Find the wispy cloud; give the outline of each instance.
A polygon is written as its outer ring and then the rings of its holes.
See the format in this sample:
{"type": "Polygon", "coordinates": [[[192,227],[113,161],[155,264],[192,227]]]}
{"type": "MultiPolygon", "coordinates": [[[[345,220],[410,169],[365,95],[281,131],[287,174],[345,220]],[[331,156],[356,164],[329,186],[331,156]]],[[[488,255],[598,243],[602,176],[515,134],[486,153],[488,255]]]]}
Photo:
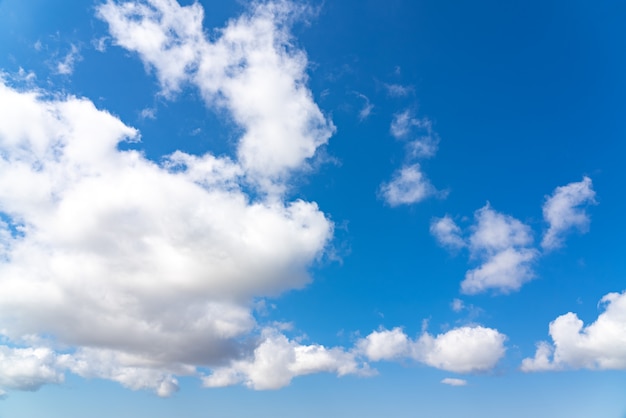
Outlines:
{"type": "Polygon", "coordinates": [[[453,378],[445,378],[441,380],[441,383],[452,386],[465,386],[467,385],[467,381],[463,379],[453,378]]]}
{"type": "Polygon", "coordinates": [[[392,97],[404,97],[410,95],[414,93],[414,88],[411,86],[406,86],[399,84],[383,84],[386,90],[388,95],[392,97]]]}
{"type": "Polygon", "coordinates": [[[363,121],[369,117],[371,113],[374,108],[374,106],[370,101],[368,97],[360,93],[356,92],[354,93],[357,97],[361,98],[364,102],[363,106],[359,112],[358,117],[360,121],[363,121]]]}
{"type": "Polygon", "coordinates": [[[420,159],[433,157],[437,151],[439,139],[433,128],[431,120],[424,118],[419,119],[414,116],[412,110],[407,109],[394,115],[390,127],[390,133],[397,139],[405,141],[406,145],[406,156],[407,162],[393,174],[391,181],[382,184],[380,190],[387,203],[393,206],[413,204],[433,195],[446,196],[446,192],[438,191],[430,182],[422,172],[420,164],[414,162],[420,159]]]}
{"type": "Polygon", "coordinates": [[[75,64],[76,62],[81,60],[80,52],[77,46],[73,44],[71,44],[70,50],[61,61],[57,63],[56,69],[58,74],[65,75],[70,75],[73,73],[75,64]]]}
{"type": "Polygon", "coordinates": [[[595,204],[595,192],[592,187],[592,180],[588,177],[584,177],[581,182],[574,182],[564,186],[556,188],[554,192],[551,196],[547,197],[543,209],[544,220],[550,225],[548,229],[545,233],[541,245],[545,250],[551,250],[559,247],[563,245],[563,237],[570,229],[577,229],[580,231],[586,231],[590,221],[585,209],[587,205],[595,204]]]}

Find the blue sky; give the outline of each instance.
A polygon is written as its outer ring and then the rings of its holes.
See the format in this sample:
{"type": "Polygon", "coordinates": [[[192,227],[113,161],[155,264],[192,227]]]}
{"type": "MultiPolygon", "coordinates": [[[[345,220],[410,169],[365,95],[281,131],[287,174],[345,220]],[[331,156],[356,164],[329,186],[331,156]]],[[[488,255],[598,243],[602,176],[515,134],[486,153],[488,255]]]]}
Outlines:
{"type": "Polygon", "coordinates": [[[626,411],[626,265],[624,258],[624,116],[626,109],[626,7],[618,2],[499,2],[377,1],[276,2],[146,0],[95,2],[0,1],[0,417],[269,416],[511,416],[625,417],[626,411]]]}

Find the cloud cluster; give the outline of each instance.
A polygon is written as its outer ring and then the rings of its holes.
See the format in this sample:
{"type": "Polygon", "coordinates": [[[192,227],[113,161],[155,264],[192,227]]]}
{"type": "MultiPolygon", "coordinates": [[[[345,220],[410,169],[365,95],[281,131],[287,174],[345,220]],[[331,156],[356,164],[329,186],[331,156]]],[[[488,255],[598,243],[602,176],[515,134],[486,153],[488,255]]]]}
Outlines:
{"type": "Polygon", "coordinates": [[[394,115],[390,128],[390,133],[397,139],[406,141],[407,162],[392,175],[391,181],[381,184],[380,193],[389,205],[394,206],[414,204],[439,193],[424,174],[416,160],[433,157],[437,151],[439,140],[430,120],[426,118],[417,119],[411,110],[406,110],[394,115]]]}
{"type": "MultiPolygon", "coordinates": [[[[155,73],[166,96],[172,97],[187,84],[198,87],[208,106],[226,109],[242,130],[232,157],[174,152],[155,163],[140,152],[119,147],[123,141],[140,141],[139,132],[86,99],[38,90],[20,90],[0,79],[0,235],[0,372],[0,389],[34,390],[46,383],[60,383],[66,371],[85,377],[110,379],[132,389],[149,389],[164,397],[178,390],[177,376],[199,376],[207,387],[242,384],[258,390],[284,386],[295,376],[320,372],[343,374],[371,374],[367,362],[390,359],[389,355],[375,356],[369,342],[359,342],[351,349],[306,345],[287,338],[280,330],[258,324],[253,314],[254,300],[304,286],[311,280],[306,269],[320,257],[333,234],[333,224],[315,203],[284,198],[291,172],[302,170],[335,129],[318,108],[306,86],[306,56],[291,43],[289,21],[306,10],[289,2],[255,4],[245,15],[231,21],[210,40],[202,29],[203,9],[198,3],[183,7],[171,0],[105,2],[96,11],[109,25],[113,43],[135,52],[155,73]]],[[[461,372],[482,371],[502,357],[504,336],[486,327],[456,329],[434,337],[426,334],[408,344],[418,350],[409,357],[434,367],[461,372]],[[457,358],[456,345],[468,348],[469,357],[457,358]]]]}
{"type": "Polygon", "coordinates": [[[153,68],[166,94],[173,94],[186,83],[197,84],[209,105],[226,108],[243,130],[233,158],[177,152],[157,163],[132,150],[120,151],[121,141],[139,141],[139,133],[86,99],[51,94],[42,90],[22,91],[0,82],[0,209],[3,218],[0,227],[0,329],[11,345],[5,345],[0,386],[7,388],[36,388],[44,382],[60,382],[63,369],[82,376],[112,379],[132,389],[151,388],[164,397],[177,390],[175,375],[198,375],[197,366],[211,367],[248,354],[255,346],[241,342],[258,328],[250,307],[254,298],[276,295],[308,284],[307,267],[321,255],[333,234],[333,225],[312,201],[285,201],[281,194],[291,171],[301,169],[333,132],[332,123],[323,116],[306,87],[306,56],[290,43],[287,23],[301,8],[285,2],[256,5],[250,13],[230,22],[216,41],[208,41],[201,27],[203,12],[199,4],[183,7],[172,1],[108,2],[98,7],[98,15],[109,23],[114,42],[136,52],[153,68]],[[41,336],[36,346],[23,339],[29,335],[41,336]],[[262,193],[249,194],[250,184],[262,193]]]}
{"type": "Polygon", "coordinates": [[[0,110],[6,117],[0,123],[0,207],[5,218],[0,229],[2,260],[0,264],[0,319],[4,334],[15,341],[28,334],[51,334],[61,343],[81,347],[96,347],[151,359],[152,366],[177,369],[182,364],[210,364],[233,355],[233,339],[251,331],[256,326],[248,305],[253,297],[273,295],[302,286],[308,282],[306,267],[320,255],[332,235],[333,226],[314,203],[301,201],[283,202],[277,199],[254,201],[240,189],[238,179],[243,169],[237,162],[209,155],[193,156],[178,152],[164,159],[160,166],[135,151],[121,151],[116,147],[120,140],[137,140],[137,132],[83,98],[46,99],[36,92],[21,92],[0,84],[0,110]]]}
{"type": "Polygon", "coordinates": [[[208,387],[218,387],[242,384],[254,389],[276,389],[287,385],[296,376],[322,372],[330,372],[342,376],[350,374],[365,376],[375,373],[369,366],[368,362],[412,360],[422,364],[448,371],[460,373],[472,373],[490,371],[504,355],[506,336],[493,329],[480,326],[465,326],[434,336],[426,332],[415,339],[411,339],[399,328],[375,331],[357,341],[352,349],[348,350],[339,347],[329,348],[316,344],[304,345],[287,338],[274,329],[264,329],[262,343],[257,346],[253,354],[247,358],[232,361],[228,366],[215,369],[211,374],[203,378],[204,385],[208,387]]]}
{"type": "Polygon", "coordinates": [[[602,298],[600,302],[605,309],[593,323],[585,326],[575,313],[570,312],[560,316],[549,324],[549,333],[553,342],[539,342],[534,358],[523,359],[521,369],[528,372],[565,369],[569,368],[576,369],[584,368],[591,369],[602,369],[626,370],[626,292],[620,293],[609,293],[602,298]]]}
{"type": "Polygon", "coordinates": [[[470,228],[470,234],[468,238],[463,237],[461,228],[447,215],[442,218],[435,218],[431,223],[430,231],[440,245],[452,249],[468,248],[471,258],[481,262],[479,267],[469,270],[461,284],[462,293],[471,294],[480,293],[489,290],[494,290],[505,293],[517,290],[526,282],[533,278],[531,264],[538,255],[537,251],[530,247],[533,240],[531,231],[529,227],[513,217],[497,212],[488,204],[474,213],[474,225],[470,228]]]}
{"type": "MultiPolygon", "coordinates": [[[[451,250],[468,249],[471,259],[480,261],[480,265],[476,268],[469,270],[461,284],[462,293],[475,294],[490,290],[506,293],[519,290],[523,284],[535,278],[532,265],[541,255],[538,249],[534,247],[532,230],[529,226],[510,216],[497,212],[488,204],[474,213],[474,223],[469,229],[469,234],[464,234],[462,230],[449,215],[432,220],[430,228],[431,233],[440,245],[451,250]]],[[[580,182],[575,182],[556,188],[554,192],[546,201],[543,207],[544,220],[550,225],[545,233],[541,245],[546,251],[562,245],[562,236],[572,228],[582,229],[588,225],[589,219],[581,205],[592,203],[595,195],[591,181],[587,176],[580,182]]]]}
{"type": "Polygon", "coordinates": [[[366,337],[357,342],[357,349],[372,361],[389,360],[398,360],[409,358],[424,364],[444,370],[460,373],[482,372],[492,369],[503,356],[506,350],[504,346],[506,336],[494,329],[477,326],[463,326],[435,336],[425,332],[416,339],[411,339],[399,328],[387,330],[374,331],[366,337]]]}

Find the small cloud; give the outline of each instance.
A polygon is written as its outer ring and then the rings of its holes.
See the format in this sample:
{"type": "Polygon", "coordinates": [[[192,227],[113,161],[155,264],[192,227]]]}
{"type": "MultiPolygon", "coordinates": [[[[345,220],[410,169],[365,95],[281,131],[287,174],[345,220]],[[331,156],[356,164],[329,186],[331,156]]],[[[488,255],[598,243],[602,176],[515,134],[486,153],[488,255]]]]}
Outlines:
{"type": "Polygon", "coordinates": [[[463,379],[453,378],[445,378],[441,380],[441,383],[452,386],[465,386],[467,385],[467,381],[463,379]]]}
{"type": "Polygon", "coordinates": [[[108,42],[110,38],[108,36],[104,36],[96,39],[93,39],[91,43],[94,48],[95,49],[100,52],[105,52],[107,48],[107,42],[108,42]]]}
{"type": "Polygon", "coordinates": [[[406,205],[419,202],[432,195],[437,193],[436,189],[432,185],[422,172],[419,164],[412,165],[403,167],[394,174],[392,180],[388,183],[382,184],[380,190],[385,201],[392,206],[406,205]]]}
{"type": "Polygon", "coordinates": [[[563,242],[563,235],[571,229],[577,229],[582,232],[586,232],[589,224],[589,217],[585,210],[586,205],[595,204],[595,192],[592,187],[592,182],[590,178],[585,176],[581,182],[574,182],[565,186],[557,187],[552,195],[547,197],[543,209],[544,218],[549,225],[548,229],[544,235],[541,245],[545,250],[551,250],[562,246],[563,242]]]}
{"type": "Polygon", "coordinates": [[[156,109],[154,108],[145,108],[141,110],[140,115],[141,119],[156,119],[156,109]]]}
{"type": "Polygon", "coordinates": [[[407,144],[407,151],[409,158],[427,158],[432,157],[436,154],[439,142],[439,138],[433,128],[432,120],[425,118],[417,118],[413,116],[413,112],[409,109],[405,111],[395,114],[390,126],[390,132],[396,139],[409,140],[407,144]]]}
{"type": "Polygon", "coordinates": [[[453,249],[457,249],[465,247],[467,245],[461,235],[461,229],[450,216],[447,215],[442,218],[434,218],[431,223],[430,230],[431,233],[441,246],[453,249]]]}
{"type": "Polygon", "coordinates": [[[452,301],[451,305],[451,309],[455,312],[459,312],[462,311],[465,307],[463,301],[457,298],[456,298],[452,301]]]}
{"type": "Polygon", "coordinates": [[[389,96],[394,97],[404,97],[413,94],[414,90],[413,86],[405,86],[398,84],[384,84],[386,90],[389,96]]]}
{"type": "Polygon", "coordinates": [[[360,93],[355,92],[355,94],[359,97],[364,100],[364,104],[359,113],[358,118],[359,116],[359,121],[363,121],[369,117],[374,107],[374,106],[370,101],[368,97],[360,93]]]}
{"type": "Polygon", "coordinates": [[[73,44],[71,44],[71,49],[65,57],[61,62],[57,63],[57,67],[56,69],[58,74],[65,75],[71,75],[74,70],[74,66],[76,62],[82,59],[79,53],[79,49],[73,44]]]}

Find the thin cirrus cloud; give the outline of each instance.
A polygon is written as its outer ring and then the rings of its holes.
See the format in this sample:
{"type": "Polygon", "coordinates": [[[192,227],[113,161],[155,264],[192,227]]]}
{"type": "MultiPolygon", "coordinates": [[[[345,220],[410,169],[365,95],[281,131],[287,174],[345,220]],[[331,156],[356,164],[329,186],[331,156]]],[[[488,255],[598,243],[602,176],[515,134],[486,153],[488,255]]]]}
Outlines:
{"type": "MultiPolygon", "coordinates": [[[[253,314],[254,300],[305,286],[310,280],[306,269],[324,254],[335,226],[313,201],[286,200],[282,193],[292,172],[302,170],[335,130],[332,122],[323,115],[306,86],[306,54],[291,44],[288,22],[307,10],[288,2],[259,4],[221,30],[217,39],[209,42],[202,27],[203,8],[197,3],[183,7],[172,1],[108,2],[98,7],[98,16],[109,24],[113,43],[134,52],[155,72],[165,96],[172,98],[185,84],[198,87],[208,106],[226,109],[243,129],[233,158],[175,152],[154,163],[139,152],[117,147],[124,141],[140,141],[140,133],[86,99],[33,89],[19,89],[0,79],[0,177],[0,270],[1,388],[33,391],[43,384],[61,382],[66,371],[88,378],[111,379],[131,389],[149,389],[164,397],[178,391],[178,376],[197,376],[209,387],[242,384],[257,390],[284,387],[293,377],[311,373],[372,374],[367,362],[392,359],[367,355],[366,342],[349,349],[302,344],[286,337],[279,329],[258,323],[253,314]],[[272,361],[274,353],[280,353],[280,362],[272,361]]],[[[428,334],[407,342],[413,359],[433,367],[465,373],[492,368],[504,353],[504,335],[488,327],[461,327],[435,337],[428,334]],[[464,357],[458,346],[470,348],[464,357]]]]}
{"type": "Polygon", "coordinates": [[[553,343],[543,341],[537,344],[537,350],[534,357],[524,359],[521,366],[522,371],[531,372],[569,369],[618,370],[626,370],[626,330],[624,318],[626,318],[626,292],[621,293],[610,293],[604,296],[600,302],[604,310],[593,323],[585,326],[582,320],[574,313],[570,312],[560,316],[550,323],[548,330],[553,343]]]}
{"type": "Polygon", "coordinates": [[[467,381],[463,379],[453,378],[445,378],[441,380],[441,383],[452,386],[465,386],[467,385],[467,381]]]}
{"type": "MultiPolygon", "coordinates": [[[[501,293],[508,293],[519,290],[524,284],[536,277],[532,267],[542,254],[533,244],[533,231],[529,226],[511,216],[497,212],[488,204],[474,213],[474,223],[469,229],[469,236],[464,235],[462,230],[449,215],[431,220],[430,232],[440,245],[451,250],[468,249],[471,260],[479,260],[481,265],[467,271],[461,285],[461,291],[466,294],[476,294],[491,290],[501,293]]],[[[582,205],[595,202],[591,179],[585,176],[581,182],[573,182],[555,189],[552,195],[546,199],[543,209],[544,218],[549,225],[540,246],[547,251],[562,245],[563,236],[572,228],[583,230],[588,226],[589,218],[582,205]]]]}

